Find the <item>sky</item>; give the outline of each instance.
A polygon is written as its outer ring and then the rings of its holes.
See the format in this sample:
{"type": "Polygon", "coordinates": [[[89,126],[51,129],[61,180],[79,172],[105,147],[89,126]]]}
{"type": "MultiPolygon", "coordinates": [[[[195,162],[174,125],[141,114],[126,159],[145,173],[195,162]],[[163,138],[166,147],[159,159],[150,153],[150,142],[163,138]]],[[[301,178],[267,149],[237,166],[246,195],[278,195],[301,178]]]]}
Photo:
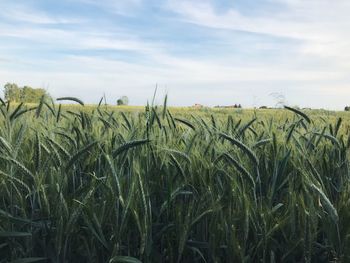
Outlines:
{"type": "Polygon", "coordinates": [[[53,97],[74,96],[88,103],[98,103],[103,94],[112,105],[120,96],[127,95],[131,105],[145,105],[152,97],[157,86],[157,99],[160,104],[167,93],[170,106],[188,106],[197,103],[209,106],[240,103],[245,107],[274,106],[277,102],[276,97],[284,97],[285,103],[294,106],[339,110],[350,104],[350,0],[143,0],[0,0],[0,88],[8,82],[35,87],[46,88],[53,97]]]}

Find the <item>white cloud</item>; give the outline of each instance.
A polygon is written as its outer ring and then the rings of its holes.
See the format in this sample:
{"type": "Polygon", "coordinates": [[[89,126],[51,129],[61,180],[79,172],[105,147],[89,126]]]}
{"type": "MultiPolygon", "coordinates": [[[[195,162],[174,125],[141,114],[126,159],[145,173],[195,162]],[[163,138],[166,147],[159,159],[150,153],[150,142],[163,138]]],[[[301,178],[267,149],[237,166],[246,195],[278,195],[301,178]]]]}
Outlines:
{"type": "MultiPolygon", "coordinates": [[[[161,44],[147,42],[142,40],[137,37],[120,32],[109,33],[108,31],[99,31],[96,29],[82,30],[73,29],[67,30],[52,28],[40,28],[30,27],[26,25],[20,26],[8,26],[0,25],[0,35],[3,37],[9,37],[18,39],[29,40],[35,43],[44,45],[47,47],[52,47],[70,50],[116,50],[133,51],[141,53],[148,53],[161,47],[161,44]]],[[[0,42],[0,49],[3,45],[0,42]]],[[[28,48],[33,48],[33,46],[28,46],[28,48]]]]}
{"type": "Polygon", "coordinates": [[[237,30],[273,36],[293,39],[297,39],[305,42],[300,51],[304,55],[315,55],[325,57],[331,57],[339,59],[345,56],[349,58],[347,50],[350,45],[350,21],[349,17],[350,7],[350,1],[341,0],[337,1],[323,0],[312,0],[308,1],[294,0],[271,0],[271,3],[278,2],[285,4],[286,8],[280,12],[266,14],[262,12],[262,16],[249,16],[241,14],[237,9],[232,8],[220,13],[216,12],[212,4],[208,1],[198,2],[186,0],[170,0],[168,3],[168,8],[180,15],[182,20],[191,23],[206,27],[227,30],[237,30]]]}
{"type": "Polygon", "coordinates": [[[24,22],[34,24],[62,24],[79,23],[83,21],[77,18],[65,17],[50,15],[45,12],[41,10],[36,9],[26,4],[22,4],[13,2],[9,2],[5,3],[3,1],[0,5],[1,12],[0,17],[6,18],[7,20],[19,22],[24,22]]]}
{"type": "MultiPolygon", "coordinates": [[[[301,97],[297,94],[313,93],[315,101],[325,98],[331,98],[334,91],[329,89],[329,82],[335,81],[340,77],[338,73],[302,72],[297,70],[276,68],[229,67],[207,61],[202,62],[169,58],[165,65],[156,65],[152,67],[143,65],[100,58],[83,56],[71,56],[55,62],[56,70],[38,71],[28,67],[18,71],[0,70],[0,84],[3,85],[6,81],[16,82],[21,85],[28,84],[34,86],[43,86],[43,83],[48,84],[50,93],[57,97],[68,95],[77,96],[88,102],[95,102],[104,92],[108,95],[110,104],[118,97],[125,94],[129,96],[134,104],[144,104],[147,98],[151,97],[156,83],[166,86],[174,105],[190,105],[198,102],[210,105],[229,103],[233,100],[247,105],[251,104],[253,96],[265,97],[264,102],[268,101],[267,94],[269,94],[286,81],[294,83],[294,87],[288,87],[289,93],[288,99],[296,104],[307,105],[303,100],[310,97],[301,97]],[[328,81],[321,85],[316,85],[312,82],[321,83],[328,81]]],[[[336,84],[335,88],[341,85],[344,96],[350,95],[343,84],[336,84]]],[[[36,64],[44,64],[50,67],[50,63],[43,61],[37,61],[36,64]]],[[[333,106],[329,103],[324,103],[329,107],[333,106]]],[[[317,107],[317,102],[312,105],[317,107]]]]}

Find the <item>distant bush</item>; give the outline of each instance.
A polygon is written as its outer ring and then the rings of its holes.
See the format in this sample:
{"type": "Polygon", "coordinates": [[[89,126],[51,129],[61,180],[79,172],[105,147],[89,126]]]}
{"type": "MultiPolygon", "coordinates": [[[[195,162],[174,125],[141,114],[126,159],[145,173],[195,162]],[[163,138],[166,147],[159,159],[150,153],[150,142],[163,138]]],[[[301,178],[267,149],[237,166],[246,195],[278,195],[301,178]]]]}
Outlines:
{"type": "Polygon", "coordinates": [[[241,109],[242,107],[242,105],[240,104],[233,104],[235,105],[222,106],[218,105],[213,107],[216,108],[237,108],[241,109]]]}
{"type": "Polygon", "coordinates": [[[350,111],[350,106],[346,106],[344,110],[346,111],[350,111]]]}
{"type": "Polygon", "coordinates": [[[129,101],[128,97],[127,96],[123,96],[117,100],[117,105],[121,106],[122,105],[128,105],[129,101]]]}

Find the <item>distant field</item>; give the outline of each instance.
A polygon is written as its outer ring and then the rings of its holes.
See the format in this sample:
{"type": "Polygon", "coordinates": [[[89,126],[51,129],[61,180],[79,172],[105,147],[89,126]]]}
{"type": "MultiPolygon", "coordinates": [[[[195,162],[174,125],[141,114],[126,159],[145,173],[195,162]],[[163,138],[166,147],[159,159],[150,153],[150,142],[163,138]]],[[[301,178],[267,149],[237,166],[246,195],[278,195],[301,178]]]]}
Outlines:
{"type": "Polygon", "coordinates": [[[315,110],[300,111],[293,109],[201,109],[185,108],[79,105],[53,105],[49,102],[35,105],[0,105],[0,262],[277,262],[350,262],[350,185],[349,181],[350,113],[315,110]]]}

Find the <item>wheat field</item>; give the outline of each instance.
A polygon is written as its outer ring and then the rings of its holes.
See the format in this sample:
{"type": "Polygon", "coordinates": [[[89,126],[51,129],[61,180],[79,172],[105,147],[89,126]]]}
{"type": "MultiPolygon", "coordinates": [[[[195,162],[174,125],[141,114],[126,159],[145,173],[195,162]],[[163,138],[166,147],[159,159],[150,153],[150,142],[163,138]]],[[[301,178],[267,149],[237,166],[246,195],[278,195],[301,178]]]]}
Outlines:
{"type": "Polygon", "coordinates": [[[70,106],[60,105],[43,98],[38,105],[12,105],[8,102],[1,101],[0,130],[0,262],[260,262],[350,262],[350,189],[349,179],[350,115],[343,112],[302,111],[291,108],[272,110],[251,110],[177,109],[153,105],[120,108],[103,105],[85,105],[79,100],[70,98],[83,105],[70,106]]]}

